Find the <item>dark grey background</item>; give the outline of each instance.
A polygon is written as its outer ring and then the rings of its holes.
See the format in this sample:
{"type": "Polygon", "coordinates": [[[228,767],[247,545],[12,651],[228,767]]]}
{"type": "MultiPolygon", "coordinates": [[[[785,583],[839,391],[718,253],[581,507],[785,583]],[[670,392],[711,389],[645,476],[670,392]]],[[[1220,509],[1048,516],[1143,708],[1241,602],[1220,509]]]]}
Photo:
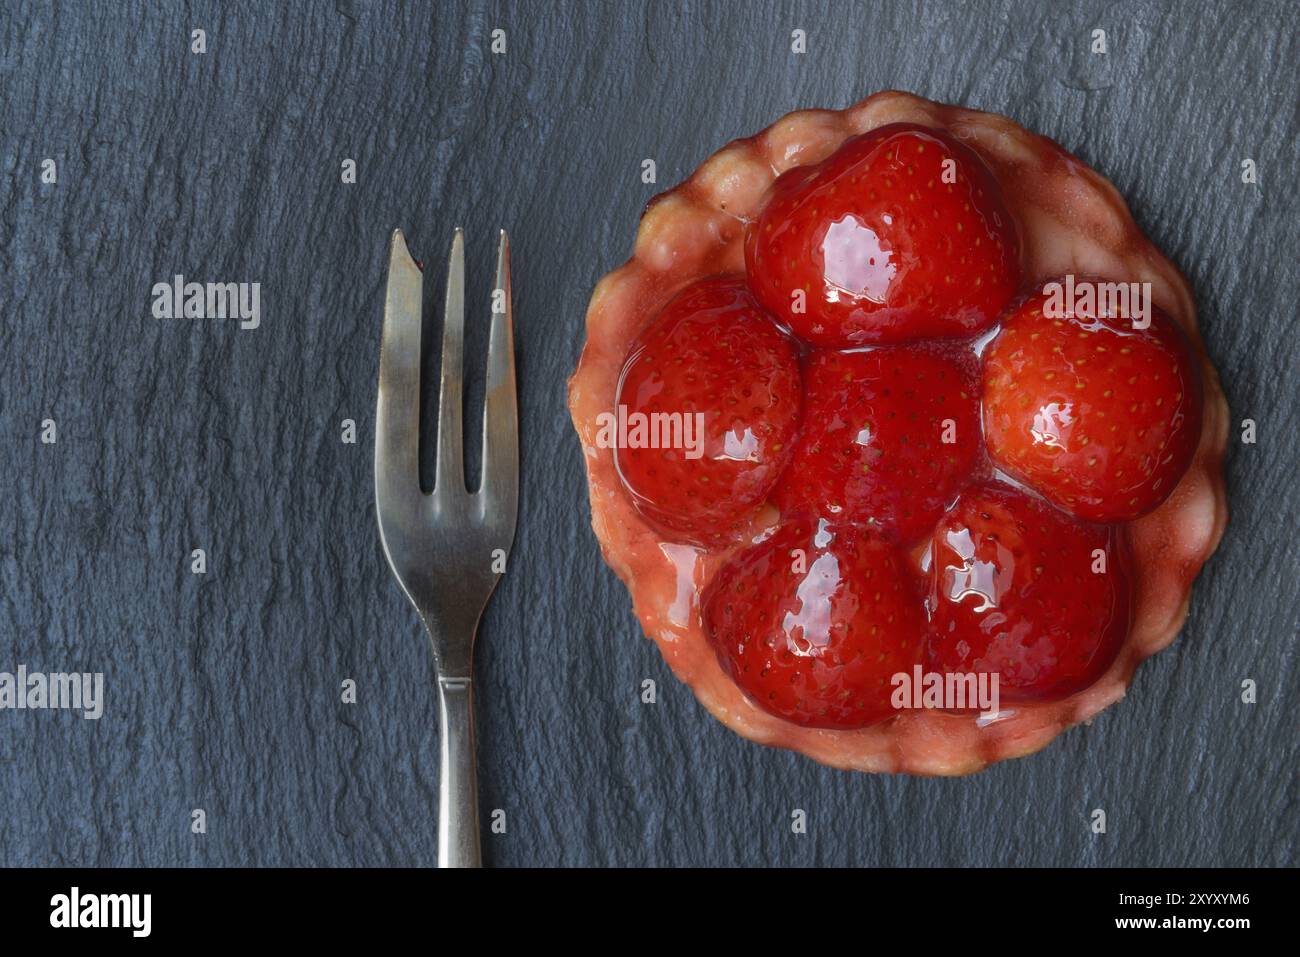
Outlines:
{"type": "MultiPolygon", "coordinates": [[[[1276,865],[1296,862],[1296,530],[1297,26],[1288,4],[1132,3],[612,4],[364,3],[35,4],[9,1],[0,9],[0,669],[106,671],[108,713],[97,723],[58,712],[0,712],[0,865],[427,865],[435,862],[436,724],[428,647],[381,558],[372,510],[371,435],[387,235],[402,225],[417,257],[441,263],[454,224],[468,228],[474,316],[486,316],[493,230],[513,233],[524,461],[521,525],[511,565],[479,632],[482,808],[507,810],[508,833],[484,838],[492,864],[1276,865]],[[1147,231],[1190,276],[1235,418],[1258,419],[1258,445],[1230,444],[1233,524],[1196,586],[1190,621],[1174,647],[1142,667],[1126,700],[1035,756],[954,781],[848,775],[740,740],[706,715],[638,630],[625,591],[599,558],[564,396],[593,283],[629,254],[640,208],[722,145],[803,106],[841,107],[889,86],[1004,114],[1063,143],[1115,182],[1147,231]],[[241,332],[232,321],[154,320],[149,288],[179,272],[189,279],[262,282],[262,327],[241,332]],[[1088,53],[1091,29],[1107,30],[1110,54],[1088,53]],[[638,702],[643,678],[659,681],[659,705],[638,702]],[[190,809],[208,811],[207,836],[189,833],[190,809]],[[208,575],[189,573],[192,548],[208,550],[208,575]],[[659,186],[641,184],[640,161],[657,159],[659,186]],[[1258,681],[1259,704],[1239,703],[1241,679],[1258,681]],[[493,28],[508,30],[507,55],[488,53],[493,28]],[[44,417],[58,420],[58,444],[37,441],[44,417]],[[1240,183],[1242,158],[1259,163],[1259,185],[1240,183]],[[357,680],[359,704],[340,704],[340,681],[357,680]],[[1088,813],[1105,808],[1109,833],[1091,835],[1088,813]],[[58,161],[58,185],[38,181],[43,158],[58,161]],[[357,420],[360,443],[341,444],[340,421],[357,420]],[[809,812],[808,834],[790,834],[794,807],[809,812]],[[793,28],[808,31],[808,53],[789,53],[793,28]],[[191,29],[207,30],[208,53],[190,53],[191,29]],[[358,161],[358,184],[340,184],[343,159],[358,161]]],[[[440,296],[440,266],[429,270],[428,302],[440,296]]]]}

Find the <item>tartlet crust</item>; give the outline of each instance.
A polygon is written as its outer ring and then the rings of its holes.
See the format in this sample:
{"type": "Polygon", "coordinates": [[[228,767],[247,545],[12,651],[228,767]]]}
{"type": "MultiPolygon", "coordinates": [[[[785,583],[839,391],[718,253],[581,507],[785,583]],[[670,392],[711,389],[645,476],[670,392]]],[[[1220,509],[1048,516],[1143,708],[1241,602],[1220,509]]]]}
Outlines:
{"type": "MultiPolygon", "coordinates": [[[[1228,406],[1198,330],[1193,296],[1185,279],[1137,227],[1122,197],[1108,181],[1053,142],[1000,116],[936,103],[908,94],[888,90],[841,111],[810,110],[789,114],[753,137],[732,142],[705,161],[688,180],[651,201],[641,221],[632,257],[597,283],[586,315],[587,344],[569,384],[569,409],[581,441],[590,492],[592,524],[607,562],[626,584],[642,627],[675,673],[717,719],[750,741],[796,750],[826,765],[862,771],[954,776],[974,772],[994,762],[1036,752],[1070,726],[1087,721],[1123,696],[1139,662],[1171,644],[1186,618],[1193,580],[1224,534],[1228,513],[1222,464],[1228,436],[1228,406]],[[849,137],[898,121],[944,129],[978,151],[1002,185],[1004,200],[1021,228],[1025,288],[1067,273],[1118,281],[1150,281],[1155,303],[1183,327],[1199,360],[1205,390],[1202,435],[1192,463],[1171,496],[1158,509],[1127,526],[1135,565],[1133,629],[1113,665],[1094,685],[1058,702],[1006,705],[994,721],[932,711],[905,712],[874,727],[851,731],[807,729],[772,716],[750,703],[720,667],[703,631],[698,602],[700,591],[734,550],[707,550],[663,541],[663,535],[645,523],[621,488],[610,449],[597,446],[597,415],[613,408],[622,364],[634,337],[677,290],[702,276],[744,272],[743,234],[774,178],[792,166],[820,162],[849,137]]],[[[776,517],[769,507],[756,516],[750,533],[757,534],[776,517]]]]}

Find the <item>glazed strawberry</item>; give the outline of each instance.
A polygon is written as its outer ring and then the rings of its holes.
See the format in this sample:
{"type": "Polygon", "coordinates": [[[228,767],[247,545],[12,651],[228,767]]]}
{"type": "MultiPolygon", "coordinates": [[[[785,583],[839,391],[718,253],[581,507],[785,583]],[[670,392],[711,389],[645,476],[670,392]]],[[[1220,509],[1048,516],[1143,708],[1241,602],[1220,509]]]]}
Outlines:
{"type": "Polygon", "coordinates": [[[909,671],[922,655],[924,621],[921,601],[895,548],[864,528],[807,519],[781,525],[770,538],[740,554],[718,573],[703,600],[705,626],[723,668],[756,705],[777,716],[805,726],[842,729],[866,727],[896,713],[890,701],[892,675],[909,671]]]}
{"type": "Polygon", "coordinates": [[[1112,522],[1130,520],[1154,509],[1171,493],[1189,464],[1201,434],[1201,381],[1185,337],[1168,317],[1153,308],[1147,329],[1135,329],[1133,321],[1093,310],[1054,317],[1048,294],[1040,292],[1013,312],[986,353],[983,391],[985,435],[991,457],[1000,466],[1076,516],[1095,521],[1112,522]]]}
{"type": "Polygon", "coordinates": [[[1001,700],[1060,699],[1093,684],[1112,663],[1130,627],[1130,579],[1121,530],[1077,522],[1049,504],[1004,485],[985,485],[966,490],[936,528],[932,541],[930,606],[932,634],[928,647],[931,668],[948,673],[997,673],[1001,700]]]}
{"type": "Polygon", "coordinates": [[[714,542],[763,503],[792,450],[800,409],[800,376],[795,345],[761,309],[741,278],[715,278],[694,283],[673,299],[635,341],[623,369],[615,413],[609,414],[601,441],[614,447],[618,471],[641,512],[683,540],[714,542]]]}
{"type": "Polygon", "coordinates": [[[819,166],[792,168],[774,182],[767,205],[746,233],[746,261],[750,284],[766,307],[803,339],[815,345],[837,347],[930,338],[970,336],[988,327],[1007,304],[1019,282],[1019,244],[1013,221],[1000,198],[999,187],[977,154],[948,134],[914,125],[892,124],[851,139],[819,166]]]}
{"type": "Polygon", "coordinates": [[[863,352],[820,351],[810,357],[804,368],[804,426],[792,460],[773,497],[784,514],[808,513],[875,526],[895,541],[910,542],[929,533],[936,519],[965,483],[978,458],[981,446],[977,378],[961,360],[927,348],[882,347],[863,352]]]}

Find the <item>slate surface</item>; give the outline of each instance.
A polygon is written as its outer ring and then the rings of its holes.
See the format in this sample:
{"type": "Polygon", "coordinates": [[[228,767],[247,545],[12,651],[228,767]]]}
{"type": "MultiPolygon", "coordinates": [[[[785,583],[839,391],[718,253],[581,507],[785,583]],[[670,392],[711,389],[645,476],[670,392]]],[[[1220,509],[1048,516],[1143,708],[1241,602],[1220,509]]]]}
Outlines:
{"type": "Polygon", "coordinates": [[[476,315],[485,315],[493,229],[513,232],[524,448],[523,513],[511,569],[483,621],[478,659],[483,809],[505,809],[508,833],[484,838],[493,864],[1049,865],[1295,864],[1296,428],[1297,25],[1287,4],[665,4],[35,4],[21,0],[0,6],[0,483],[0,669],[105,671],[108,711],[97,723],[58,712],[0,711],[0,865],[429,865],[435,861],[436,724],[427,646],[381,559],[371,503],[371,430],[387,234],[402,225],[417,256],[441,262],[454,224],[467,226],[476,315]],[[643,637],[590,532],[578,448],[563,405],[591,286],[629,253],[640,207],[732,137],[750,134],[794,107],[842,106],[888,86],[1006,114],[1062,143],[1114,180],[1151,236],[1189,273],[1237,421],[1256,418],[1260,440],[1229,453],[1233,519],[1224,543],[1198,582],[1190,620],[1176,646],[1142,667],[1128,699],[1039,754],[963,780],[890,779],[842,773],[740,740],[708,717],[643,637]],[[262,283],[262,325],[245,332],[228,320],[154,320],[149,289],[179,272],[191,279],[262,283]],[[659,681],[660,704],[643,707],[636,694],[643,677],[659,681]],[[1092,29],[1108,31],[1109,55],[1087,52],[1092,29]],[[644,157],[658,160],[659,187],[639,181],[644,157]],[[1239,703],[1242,678],[1258,682],[1259,704],[1239,703]],[[1105,808],[1109,833],[1091,835],[1088,813],[1105,808]],[[1259,185],[1241,184],[1242,158],[1259,163],[1259,185]],[[191,809],[207,810],[208,834],[190,834],[191,809]],[[809,812],[809,833],[790,834],[794,807],[809,812]],[[207,575],[189,573],[194,547],[207,549],[207,575]],[[808,30],[808,53],[789,52],[792,29],[808,30]],[[357,680],[359,703],[340,704],[343,679],[357,680]],[[507,30],[507,54],[487,50],[495,27],[507,30]],[[357,420],[358,444],[340,442],[342,419],[357,420]],[[57,444],[37,440],[44,418],[56,419],[57,444]],[[344,158],[358,161],[357,184],[340,183],[344,158]],[[193,28],[206,29],[207,54],[189,51],[193,28]],[[40,182],[43,159],[57,161],[58,184],[40,182]]]}

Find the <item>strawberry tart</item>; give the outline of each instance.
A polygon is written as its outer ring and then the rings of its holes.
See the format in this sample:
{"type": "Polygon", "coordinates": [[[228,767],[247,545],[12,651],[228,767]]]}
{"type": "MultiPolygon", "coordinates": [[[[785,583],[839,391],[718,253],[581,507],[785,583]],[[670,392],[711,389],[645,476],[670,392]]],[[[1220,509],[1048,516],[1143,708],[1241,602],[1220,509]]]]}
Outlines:
{"type": "Polygon", "coordinates": [[[716,718],[749,740],[796,750],[828,765],[873,772],[961,775],[1033,751],[1122,698],[1139,662],[1172,642],[1186,617],[1193,579],[1218,543],[1228,519],[1222,469],[1228,409],[1197,329],[1193,298],[1184,278],[1139,230],[1114,187],[1058,145],[1000,117],[886,91],[842,111],[799,111],[711,156],[688,180],[648,204],[630,261],[601,279],[589,303],[584,352],[569,385],[569,408],[583,448],[595,532],[606,560],[627,586],[639,621],[676,674],[716,718]]]}

